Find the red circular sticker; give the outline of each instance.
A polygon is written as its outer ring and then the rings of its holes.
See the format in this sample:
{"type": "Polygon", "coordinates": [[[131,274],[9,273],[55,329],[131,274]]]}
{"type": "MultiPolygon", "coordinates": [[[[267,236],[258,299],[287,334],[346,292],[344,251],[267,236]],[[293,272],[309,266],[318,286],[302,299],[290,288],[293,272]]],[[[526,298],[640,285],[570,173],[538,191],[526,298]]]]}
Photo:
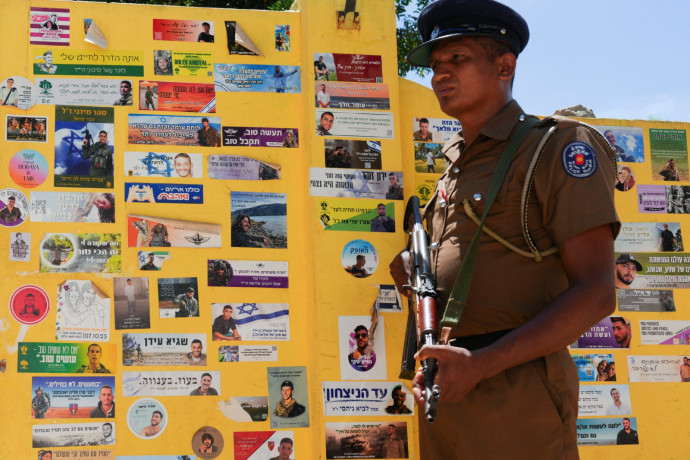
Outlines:
{"type": "Polygon", "coordinates": [[[50,306],[50,301],[46,292],[40,287],[33,285],[24,285],[15,290],[9,301],[9,308],[12,315],[17,321],[23,324],[31,325],[39,323],[47,316],[50,306]]]}

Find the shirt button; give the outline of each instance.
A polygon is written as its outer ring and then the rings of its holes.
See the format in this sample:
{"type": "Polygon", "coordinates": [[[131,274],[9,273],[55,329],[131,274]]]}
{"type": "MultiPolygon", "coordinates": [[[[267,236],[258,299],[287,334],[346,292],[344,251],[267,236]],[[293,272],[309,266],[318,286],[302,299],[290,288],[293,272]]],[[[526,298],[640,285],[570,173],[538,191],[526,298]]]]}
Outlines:
{"type": "Polygon", "coordinates": [[[439,245],[438,242],[434,242],[429,245],[429,249],[433,251],[437,249],[439,245]]]}
{"type": "Polygon", "coordinates": [[[460,168],[457,166],[456,166],[452,168],[452,172],[456,174],[458,174],[460,172],[460,168]]]}

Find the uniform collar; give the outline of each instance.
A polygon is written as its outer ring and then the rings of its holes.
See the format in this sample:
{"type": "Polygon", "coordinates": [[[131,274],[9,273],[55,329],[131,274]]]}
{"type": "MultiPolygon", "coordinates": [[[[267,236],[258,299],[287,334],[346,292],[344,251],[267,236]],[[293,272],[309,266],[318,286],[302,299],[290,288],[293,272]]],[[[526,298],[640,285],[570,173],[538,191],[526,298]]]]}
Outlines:
{"type": "MultiPolygon", "coordinates": [[[[488,122],[485,125],[480,131],[480,135],[498,140],[506,140],[508,139],[520,117],[524,112],[516,100],[512,100],[488,122]]],[[[462,131],[459,131],[445,144],[442,151],[452,164],[459,158],[460,154],[464,147],[464,139],[462,135],[462,131]],[[459,143],[461,148],[455,148],[459,143]]]]}

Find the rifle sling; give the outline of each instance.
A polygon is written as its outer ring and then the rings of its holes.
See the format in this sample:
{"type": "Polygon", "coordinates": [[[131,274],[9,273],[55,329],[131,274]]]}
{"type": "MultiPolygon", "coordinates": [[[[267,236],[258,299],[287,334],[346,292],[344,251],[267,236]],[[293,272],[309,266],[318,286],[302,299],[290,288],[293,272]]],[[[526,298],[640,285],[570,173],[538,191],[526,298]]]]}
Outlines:
{"type": "Polygon", "coordinates": [[[514,156],[528,130],[539,122],[538,118],[529,116],[524,118],[511,136],[492,177],[486,198],[483,215],[459,270],[447,303],[441,323],[442,330],[441,337],[441,343],[447,343],[450,331],[458,327],[464,308],[470,287],[477,256],[482,230],[489,211],[501,187],[514,156]]]}

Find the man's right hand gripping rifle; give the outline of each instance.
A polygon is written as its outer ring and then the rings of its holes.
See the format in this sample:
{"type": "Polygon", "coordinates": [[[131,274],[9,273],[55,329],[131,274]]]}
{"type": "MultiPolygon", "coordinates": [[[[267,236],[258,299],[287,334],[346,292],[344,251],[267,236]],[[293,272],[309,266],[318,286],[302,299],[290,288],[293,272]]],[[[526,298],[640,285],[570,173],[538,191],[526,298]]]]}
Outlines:
{"type": "MultiPolygon", "coordinates": [[[[397,256],[390,266],[391,272],[399,291],[409,298],[414,293],[416,298],[417,314],[416,338],[412,324],[409,320],[404,349],[412,351],[412,343],[415,339],[419,349],[425,345],[436,345],[438,335],[436,323],[436,282],[431,270],[429,250],[429,237],[423,226],[418,197],[414,196],[408,200],[404,221],[404,228],[410,235],[407,249],[397,256]]],[[[433,422],[436,410],[436,404],[440,396],[440,387],[434,383],[437,367],[435,358],[431,357],[422,361],[422,366],[417,372],[414,378],[415,396],[419,403],[425,401],[425,413],[428,421],[433,422]]],[[[406,373],[406,367],[414,364],[413,358],[404,353],[401,377],[406,373]]],[[[412,307],[409,314],[412,315],[412,307]]]]}

